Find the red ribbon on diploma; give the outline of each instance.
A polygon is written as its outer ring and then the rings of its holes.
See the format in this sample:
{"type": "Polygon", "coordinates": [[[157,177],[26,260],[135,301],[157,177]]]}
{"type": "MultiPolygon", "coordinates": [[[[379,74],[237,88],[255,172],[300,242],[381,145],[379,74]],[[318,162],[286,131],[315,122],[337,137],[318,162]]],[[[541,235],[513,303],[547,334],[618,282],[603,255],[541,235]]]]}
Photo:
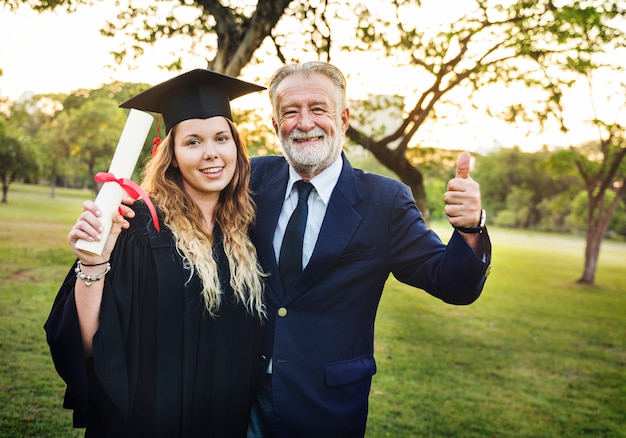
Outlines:
{"type": "Polygon", "coordinates": [[[106,172],[100,172],[95,175],[94,180],[98,182],[117,182],[135,201],[141,197],[146,204],[151,214],[156,231],[160,231],[160,227],[156,211],[152,202],[148,196],[142,188],[132,180],[125,178],[116,178],[112,173],[106,172]]]}

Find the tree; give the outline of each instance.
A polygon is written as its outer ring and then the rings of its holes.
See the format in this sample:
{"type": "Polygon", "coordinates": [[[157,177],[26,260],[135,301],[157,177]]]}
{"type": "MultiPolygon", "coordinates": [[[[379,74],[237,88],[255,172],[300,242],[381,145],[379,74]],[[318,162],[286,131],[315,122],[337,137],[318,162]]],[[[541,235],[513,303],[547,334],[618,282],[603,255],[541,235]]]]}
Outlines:
{"type": "Polygon", "coordinates": [[[44,94],[42,95],[33,95],[27,100],[14,104],[13,119],[28,135],[31,147],[38,159],[39,167],[39,177],[47,179],[51,189],[51,197],[54,198],[59,166],[67,165],[68,151],[64,133],[52,128],[58,126],[57,117],[62,116],[64,94],[44,94]]]}
{"type": "MultiPolygon", "coordinates": [[[[328,60],[342,56],[348,51],[363,51],[371,54],[370,63],[378,56],[383,63],[393,62],[399,69],[406,69],[424,85],[417,90],[415,104],[407,110],[397,129],[381,138],[370,135],[352,125],[347,134],[350,139],[363,146],[412,189],[418,204],[428,217],[429,210],[424,184],[424,174],[416,163],[415,146],[426,146],[423,133],[443,118],[445,113],[485,87],[496,84],[522,84],[542,91],[542,106],[536,106],[534,119],[544,123],[550,113],[559,109],[564,86],[571,84],[568,75],[555,75],[552,71],[556,65],[569,70],[569,60],[589,51],[600,52],[614,47],[610,42],[619,41],[625,34],[610,26],[610,20],[624,14],[619,1],[574,2],[558,7],[551,1],[511,1],[505,5],[501,2],[477,0],[458,15],[458,19],[437,28],[423,28],[425,20],[414,19],[430,12],[418,1],[394,1],[389,7],[371,12],[366,3],[353,2],[349,5],[328,0],[319,2],[303,1],[279,2],[268,11],[266,2],[258,2],[256,6],[226,7],[214,1],[204,3],[193,25],[176,21],[174,13],[168,14],[168,20],[156,30],[152,18],[158,9],[140,10],[120,14],[119,18],[126,17],[117,25],[109,24],[110,36],[120,29],[133,29],[128,34],[141,44],[151,44],[163,37],[190,35],[202,49],[212,45],[205,37],[215,32],[215,56],[207,61],[208,67],[236,76],[248,62],[265,37],[270,36],[276,54],[283,62],[300,59],[303,46],[328,60]],[[286,23],[297,19],[306,37],[300,38],[277,27],[280,13],[286,23]],[[355,34],[344,41],[337,30],[351,25],[355,34]],[[257,32],[250,31],[262,21],[267,24],[257,32]],[[139,25],[134,17],[144,15],[139,25]],[[288,40],[295,40],[302,44],[290,45],[288,40]],[[457,92],[467,87],[466,95],[457,92]]],[[[520,114],[520,107],[513,105],[505,110],[511,120],[520,114]]],[[[179,57],[170,66],[180,66],[179,57]]],[[[408,93],[416,90],[398,90],[408,93]]]]}
{"type": "Polygon", "coordinates": [[[63,176],[67,177],[66,171],[74,167],[70,160],[70,149],[69,138],[72,136],[68,133],[69,121],[69,115],[67,111],[61,110],[45,122],[36,133],[35,140],[36,144],[44,157],[42,169],[42,174],[48,179],[50,186],[50,196],[54,198],[59,177],[63,176]]]}
{"type": "Polygon", "coordinates": [[[111,99],[98,97],[93,99],[88,99],[79,107],[69,112],[68,131],[67,129],[70,156],[75,157],[85,171],[91,188],[97,193],[98,187],[92,178],[98,172],[108,170],[118,141],[124,125],[125,118],[124,113],[119,111],[118,102],[111,99]]]}
{"type": "Polygon", "coordinates": [[[32,171],[36,169],[36,162],[33,158],[33,154],[29,152],[28,141],[27,137],[17,129],[12,126],[7,119],[0,118],[0,179],[2,183],[2,203],[8,203],[8,192],[10,184],[18,179],[26,176],[32,171]]]}
{"type": "Polygon", "coordinates": [[[586,242],[583,272],[577,282],[584,284],[594,284],[597,266],[601,245],[608,228],[620,202],[624,202],[624,196],[626,192],[626,138],[623,127],[616,125],[605,126],[605,136],[598,142],[579,149],[572,148],[561,152],[555,156],[551,162],[552,166],[564,173],[578,172],[584,183],[587,199],[586,230],[586,242]]]}
{"type": "MultiPolygon", "coordinates": [[[[256,4],[243,1],[227,6],[218,0],[209,0],[186,2],[167,0],[158,0],[150,4],[144,2],[138,6],[132,2],[120,2],[120,10],[115,21],[108,21],[102,31],[103,35],[113,37],[123,33],[128,36],[127,44],[113,55],[120,64],[128,58],[140,57],[145,49],[161,40],[184,37],[186,43],[178,47],[175,52],[170,53],[172,58],[166,67],[177,71],[182,67],[184,52],[183,47],[188,47],[192,55],[204,57],[207,61],[207,68],[236,77],[240,75],[241,71],[252,59],[255,52],[268,37],[273,39],[272,32],[292,0],[257,1],[256,4]]],[[[22,5],[26,5],[39,12],[64,8],[70,13],[80,6],[93,4],[94,0],[1,0],[5,5],[14,10],[22,5]]]]}
{"type": "MultiPolygon", "coordinates": [[[[564,87],[571,85],[570,60],[582,53],[611,51],[619,41],[623,41],[624,32],[611,27],[611,19],[625,15],[619,2],[605,1],[573,2],[557,7],[553,1],[508,1],[506,2],[475,1],[459,19],[436,29],[412,18],[419,13],[409,1],[394,1],[396,18],[373,17],[366,9],[360,9],[357,30],[360,43],[355,49],[385,54],[398,60],[398,68],[409,68],[415,81],[424,85],[417,92],[415,104],[408,109],[403,122],[396,131],[383,138],[374,139],[352,129],[347,132],[349,137],[369,150],[383,163],[394,171],[413,188],[416,199],[423,208],[427,205],[422,188],[422,174],[411,162],[410,155],[411,147],[425,143],[417,133],[427,131],[432,123],[442,121],[442,116],[454,108],[454,101],[459,111],[464,97],[470,102],[483,89],[495,85],[512,87],[518,84],[535,89],[542,93],[531,119],[545,124],[549,115],[560,108],[564,87]],[[465,97],[457,93],[468,86],[465,97]]],[[[512,105],[498,112],[510,121],[514,121],[525,107],[519,105],[512,105]]],[[[488,104],[486,109],[497,115],[498,110],[488,104]]],[[[598,65],[589,65],[590,70],[598,65]]]]}
{"type": "MultiPolygon", "coordinates": [[[[482,89],[496,84],[505,85],[522,84],[542,91],[541,104],[534,109],[534,119],[545,123],[549,113],[561,107],[562,86],[571,82],[567,75],[552,75],[554,69],[569,69],[568,62],[582,52],[606,50],[612,41],[621,41],[625,33],[610,26],[611,20],[625,14],[619,0],[575,1],[563,4],[547,0],[534,1],[520,0],[511,1],[479,0],[463,2],[452,21],[436,26],[431,19],[430,5],[416,0],[394,0],[383,8],[372,2],[325,0],[317,1],[291,0],[225,3],[217,0],[185,2],[163,0],[146,7],[127,6],[120,9],[116,22],[109,22],[103,30],[103,35],[114,36],[123,31],[129,38],[129,44],[115,54],[118,62],[141,55],[145,49],[164,40],[185,38],[166,67],[179,70],[183,65],[182,46],[207,59],[207,67],[237,77],[245,65],[259,63],[254,57],[260,47],[282,62],[298,60],[309,52],[329,60],[357,51],[367,52],[369,63],[393,64],[399,70],[408,71],[413,82],[422,85],[416,90],[397,90],[406,95],[415,93],[415,101],[406,111],[396,130],[382,138],[375,138],[352,126],[348,130],[348,137],[372,152],[375,157],[412,188],[417,202],[428,217],[428,203],[424,188],[424,175],[414,162],[414,151],[416,146],[429,146],[426,139],[429,130],[444,126],[450,110],[457,111],[482,89]],[[300,33],[292,31],[296,25],[300,33]]],[[[38,10],[47,10],[62,7],[72,10],[91,0],[3,0],[10,7],[26,4],[38,10]]],[[[520,105],[511,105],[505,113],[512,122],[525,109],[520,105]]],[[[487,108],[504,118],[504,109],[487,108]]],[[[460,123],[462,115],[452,122],[460,123]]]]}
{"type": "MultiPolygon", "coordinates": [[[[583,272],[577,282],[584,284],[594,284],[601,245],[613,217],[626,192],[626,126],[620,122],[619,114],[626,109],[626,84],[623,80],[602,98],[602,105],[607,106],[611,100],[617,98],[619,102],[613,119],[600,115],[594,104],[594,96],[598,94],[594,75],[608,71],[623,71],[623,66],[614,64],[615,56],[606,56],[606,48],[612,48],[615,54],[624,49],[623,34],[606,25],[599,23],[604,16],[597,8],[588,7],[569,21],[571,28],[561,26],[554,32],[558,35],[571,32],[573,28],[577,34],[578,48],[567,58],[567,62],[563,69],[568,72],[572,83],[577,79],[587,84],[593,116],[591,123],[597,128],[597,140],[581,147],[576,148],[572,146],[569,151],[564,151],[553,160],[553,165],[565,172],[577,171],[583,181],[588,198],[586,240],[583,272]]],[[[563,108],[558,105],[553,114],[560,118],[563,131],[570,129],[563,121],[563,108]]],[[[623,13],[615,5],[614,11],[621,12],[611,17],[618,18],[623,26],[623,13]]],[[[555,85],[555,94],[562,93],[558,87],[564,84],[555,85]]]]}

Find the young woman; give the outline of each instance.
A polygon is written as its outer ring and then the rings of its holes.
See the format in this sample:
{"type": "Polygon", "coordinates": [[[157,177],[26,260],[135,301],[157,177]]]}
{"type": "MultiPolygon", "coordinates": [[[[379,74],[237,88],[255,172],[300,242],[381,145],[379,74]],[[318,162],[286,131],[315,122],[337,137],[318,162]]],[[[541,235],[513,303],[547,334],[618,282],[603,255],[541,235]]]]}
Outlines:
{"type": "Polygon", "coordinates": [[[78,259],[60,289],[45,327],[55,366],[67,385],[64,407],[74,410],[74,427],[86,427],[86,437],[245,437],[250,408],[255,396],[262,327],[265,311],[263,301],[263,275],[248,233],[255,216],[249,191],[250,167],[244,144],[231,120],[230,99],[263,88],[206,70],[194,70],[147,90],[121,106],[162,113],[168,134],[145,169],[142,186],[156,207],[160,232],[144,201],[135,202],[132,212],[126,207],[127,221],[117,211],[102,255],[84,253],[75,247],[78,239],[98,239],[101,232],[98,207],[89,200],[69,235],[69,243],[78,259]]]}

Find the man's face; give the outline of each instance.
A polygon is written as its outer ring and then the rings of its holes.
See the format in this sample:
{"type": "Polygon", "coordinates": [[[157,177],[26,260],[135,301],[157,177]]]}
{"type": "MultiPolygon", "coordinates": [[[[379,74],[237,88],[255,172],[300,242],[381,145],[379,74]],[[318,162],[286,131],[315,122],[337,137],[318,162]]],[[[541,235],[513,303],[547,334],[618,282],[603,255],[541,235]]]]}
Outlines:
{"type": "Polygon", "coordinates": [[[321,172],[336,160],[342,151],[343,137],[348,126],[349,112],[347,108],[337,115],[334,84],[331,79],[321,74],[313,74],[309,76],[295,75],[287,77],[279,84],[276,95],[278,110],[278,120],[274,120],[274,127],[280,139],[286,158],[298,173],[303,173],[311,177],[321,172]]]}

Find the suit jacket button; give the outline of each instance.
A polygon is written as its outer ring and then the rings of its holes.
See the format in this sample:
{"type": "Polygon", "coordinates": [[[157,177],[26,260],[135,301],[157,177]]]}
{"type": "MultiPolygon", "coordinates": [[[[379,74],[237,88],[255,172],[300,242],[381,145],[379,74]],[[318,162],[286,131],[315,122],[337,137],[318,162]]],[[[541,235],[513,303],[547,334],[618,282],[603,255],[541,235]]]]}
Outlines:
{"type": "Polygon", "coordinates": [[[287,315],[287,309],[283,307],[282,307],[278,309],[278,316],[283,317],[287,315]]]}

